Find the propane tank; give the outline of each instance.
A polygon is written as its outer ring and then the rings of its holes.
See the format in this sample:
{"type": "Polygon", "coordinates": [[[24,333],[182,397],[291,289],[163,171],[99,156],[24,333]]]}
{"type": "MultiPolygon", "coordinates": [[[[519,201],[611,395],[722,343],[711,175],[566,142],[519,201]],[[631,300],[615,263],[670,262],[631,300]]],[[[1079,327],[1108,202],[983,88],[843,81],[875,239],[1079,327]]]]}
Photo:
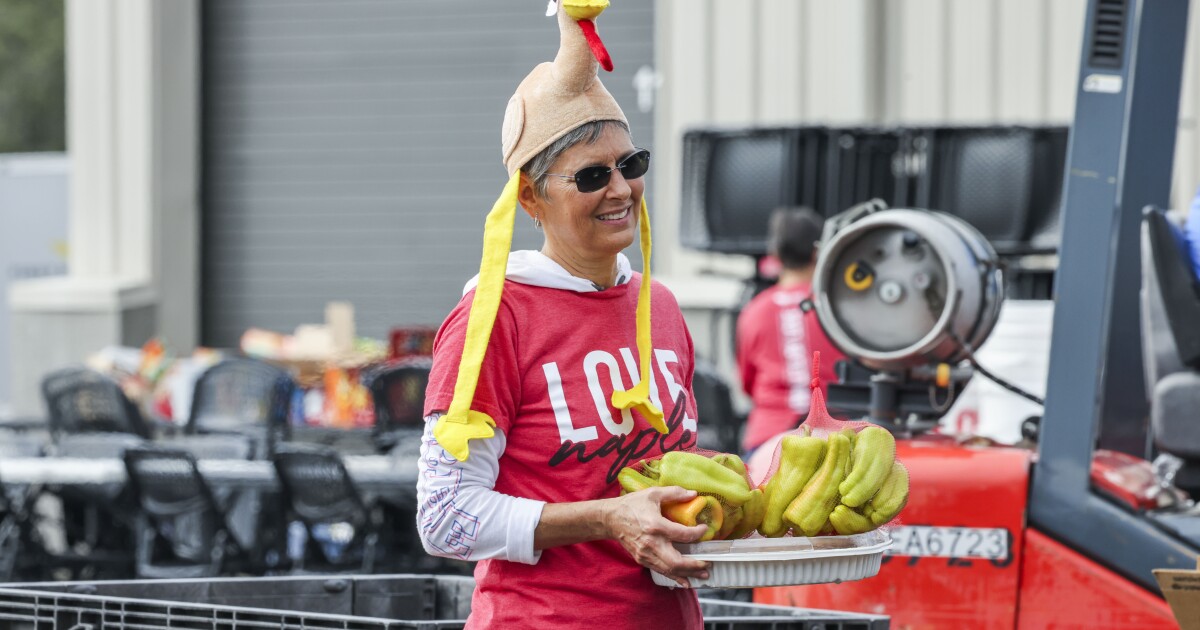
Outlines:
{"type": "Polygon", "coordinates": [[[821,246],[813,281],[814,305],[821,325],[836,346],[871,369],[882,371],[902,371],[934,364],[955,364],[965,359],[986,340],[997,320],[1004,295],[1002,271],[995,250],[978,231],[962,220],[944,213],[910,209],[879,210],[841,225],[821,246]]]}

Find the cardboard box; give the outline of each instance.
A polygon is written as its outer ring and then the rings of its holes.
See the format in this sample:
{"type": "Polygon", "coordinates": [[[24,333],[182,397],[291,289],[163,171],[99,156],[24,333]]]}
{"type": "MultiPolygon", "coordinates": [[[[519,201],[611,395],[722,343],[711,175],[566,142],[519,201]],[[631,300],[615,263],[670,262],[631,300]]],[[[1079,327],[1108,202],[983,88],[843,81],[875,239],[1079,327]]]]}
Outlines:
{"type": "Polygon", "coordinates": [[[384,347],[360,349],[355,347],[356,334],[353,305],[345,302],[329,302],[325,308],[325,324],[301,324],[292,335],[252,328],[246,331],[241,338],[240,349],[247,355],[277,364],[289,370],[300,385],[305,388],[322,386],[328,368],[359,369],[385,359],[384,347]]]}
{"type": "Polygon", "coordinates": [[[1182,630],[1200,630],[1200,562],[1196,570],[1177,570],[1157,569],[1153,571],[1163,593],[1175,616],[1182,630]]]}

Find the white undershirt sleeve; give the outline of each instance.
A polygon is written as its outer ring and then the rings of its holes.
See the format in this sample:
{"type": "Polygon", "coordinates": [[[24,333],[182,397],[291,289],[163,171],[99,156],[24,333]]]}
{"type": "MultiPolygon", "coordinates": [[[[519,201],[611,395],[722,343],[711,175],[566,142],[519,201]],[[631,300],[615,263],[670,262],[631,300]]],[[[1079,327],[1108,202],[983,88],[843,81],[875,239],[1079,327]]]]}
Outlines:
{"type": "Polygon", "coordinates": [[[430,555],[471,561],[498,559],[536,565],[542,553],[534,550],[534,535],[545,502],[501,494],[493,489],[499,472],[499,460],[505,449],[506,436],[498,429],[492,438],[471,440],[469,460],[461,462],[442,449],[433,436],[433,428],[440,413],[426,418],[419,463],[417,527],[424,548],[430,555]]]}

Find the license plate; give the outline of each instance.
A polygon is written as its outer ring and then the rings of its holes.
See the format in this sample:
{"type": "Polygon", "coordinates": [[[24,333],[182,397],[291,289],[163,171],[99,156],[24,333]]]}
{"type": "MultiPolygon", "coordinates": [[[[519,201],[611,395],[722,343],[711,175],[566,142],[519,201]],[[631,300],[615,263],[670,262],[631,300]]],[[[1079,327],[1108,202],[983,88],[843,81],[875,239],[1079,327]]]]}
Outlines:
{"type": "Polygon", "coordinates": [[[923,557],[971,558],[998,560],[1006,560],[1009,556],[1009,535],[1007,530],[1002,528],[978,528],[923,526],[898,526],[889,531],[894,543],[888,554],[898,556],[923,557]]]}

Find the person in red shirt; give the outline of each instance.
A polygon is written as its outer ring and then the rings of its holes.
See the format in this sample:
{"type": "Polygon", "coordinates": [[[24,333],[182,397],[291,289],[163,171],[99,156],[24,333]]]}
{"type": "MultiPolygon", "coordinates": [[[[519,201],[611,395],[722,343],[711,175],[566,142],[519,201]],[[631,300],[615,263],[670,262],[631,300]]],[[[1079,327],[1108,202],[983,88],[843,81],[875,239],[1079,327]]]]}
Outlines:
{"type": "Polygon", "coordinates": [[[480,275],[466,284],[464,295],[438,331],[425,406],[426,424],[419,462],[417,530],[428,554],[477,562],[469,628],[703,628],[696,591],[656,586],[648,568],[671,577],[684,586],[688,577],[707,578],[708,564],[684,558],[671,543],[697,541],[705,526],[685,527],[662,517],[661,504],[691,499],[696,494],[679,487],[658,487],[622,495],[615,476],[625,465],[695,445],[697,411],[692,390],[695,351],[678,305],[666,287],[651,281],[649,215],[643,195],[650,154],[634,145],[623,112],[596,77],[599,49],[586,43],[599,3],[561,0],[558,17],[562,45],[554,62],[539,65],[519,86],[503,118],[502,151],[510,182],[486,219],[480,275]],[[509,252],[517,203],[546,237],[541,250],[509,252]],[[622,252],[640,234],[644,272],[636,274],[622,252]]]}
{"type": "Polygon", "coordinates": [[[835,380],[834,363],[845,356],[832,344],[821,328],[814,312],[803,313],[799,305],[812,295],[812,279],[823,219],[810,209],[778,209],[770,219],[769,253],[778,259],[783,267],[776,284],[754,297],[739,315],[736,330],[736,359],[743,389],[751,398],[753,406],[748,418],[743,436],[743,448],[747,455],[775,435],[795,428],[809,410],[811,353],[819,351],[822,387],[835,380]]]}

